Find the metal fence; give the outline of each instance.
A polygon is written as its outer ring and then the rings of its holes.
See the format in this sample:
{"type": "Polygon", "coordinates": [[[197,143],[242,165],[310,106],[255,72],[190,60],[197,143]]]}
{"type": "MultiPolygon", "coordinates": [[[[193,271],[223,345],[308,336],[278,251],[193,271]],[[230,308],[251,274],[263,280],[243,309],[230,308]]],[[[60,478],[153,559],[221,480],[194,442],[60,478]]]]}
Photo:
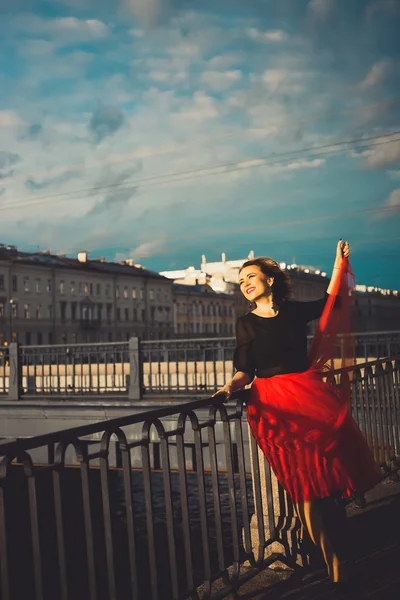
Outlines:
{"type": "Polygon", "coordinates": [[[13,343],[6,348],[0,364],[0,394],[8,394],[9,399],[17,400],[24,396],[57,396],[68,397],[88,395],[95,396],[123,394],[132,400],[139,400],[142,394],[139,343],[138,338],[132,338],[129,342],[122,343],[85,344],[41,346],[19,346],[13,343]]]}
{"type": "MultiPolygon", "coordinates": [[[[234,373],[233,361],[235,338],[206,338],[175,340],[140,341],[133,337],[129,342],[43,346],[19,346],[12,344],[7,348],[0,349],[0,394],[9,394],[10,398],[17,399],[24,395],[79,396],[125,395],[132,400],[140,399],[144,393],[157,394],[201,394],[212,391],[224,384],[234,373]]],[[[400,354],[400,332],[373,332],[354,335],[357,362],[371,361],[400,354]]],[[[339,368],[342,342],[339,337],[332,368],[339,368]]]]}
{"type": "Polygon", "coordinates": [[[80,394],[86,393],[99,394],[107,392],[127,392],[130,369],[129,344],[105,343],[96,345],[84,344],[69,346],[64,345],[46,346],[23,346],[19,349],[22,368],[25,373],[23,380],[23,388],[26,393],[55,394],[63,393],[80,394]]]}
{"type": "MultiPolygon", "coordinates": [[[[0,444],[0,567],[2,599],[47,600],[144,600],[219,599],[238,589],[245,578],[278,559],[293,566],[299,558],[296,540],[298,524],[291,505],[249,434],[245,418],[245,396],[239,395],[232,404],[223,404],[221,398],[207,399],[27,439],[0,444]]],[[[399,452],[400,432],[399,376],[400,362],[399,358],[362,365],[336,374],[336,378],[349,377],[352,384],[352,411],[381,463],[399,452]]]]}

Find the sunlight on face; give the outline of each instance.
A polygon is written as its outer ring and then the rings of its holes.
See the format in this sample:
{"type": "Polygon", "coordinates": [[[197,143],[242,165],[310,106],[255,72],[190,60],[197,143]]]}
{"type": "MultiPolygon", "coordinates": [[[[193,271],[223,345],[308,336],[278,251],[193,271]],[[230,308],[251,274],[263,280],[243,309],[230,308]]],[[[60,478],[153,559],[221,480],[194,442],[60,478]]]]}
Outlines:
{"type": "Polygon", "coordinates": [[[251,302],[256,302],[256,300],[263,296],[271,296],[271,286],[273,282],[273,278],[266,275],[262,272],[259,266],[255,265],[251,265],[242,269],[239,276],[239,283],[241,291],[246,298],[251,302]]]}

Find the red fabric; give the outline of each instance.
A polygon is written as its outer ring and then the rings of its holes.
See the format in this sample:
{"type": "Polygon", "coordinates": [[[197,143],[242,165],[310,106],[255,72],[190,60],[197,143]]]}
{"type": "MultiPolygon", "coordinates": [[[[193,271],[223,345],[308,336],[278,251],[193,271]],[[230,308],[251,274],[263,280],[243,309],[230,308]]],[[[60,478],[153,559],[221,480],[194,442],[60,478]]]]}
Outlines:
{"type": "Polygon", "coordinates": [[[332,360],[339,334],[341,345],[341,368],[354,364],[354,338],[350,336],[353,330],[351,321],[353,312],[353,299],[355,295],[355,281],[354,274],[348,259],[344,257],[338,275],[330,292],[318,325],[309,353],[310,364],[322,369],[332,360]]]}
{"type": "MultiPolygon", "coordinates": [[[[348,260],[344,258],[333,290],[329,296],[310,350],[310,367],[305,373],[295,373],[257,379],[253,383],[247,411],[249,425],[255,438],[280,482],[289,494],[293,502],[309,501],[338,494],[345,498],[355,492],[363,492],[377,483],[381,478],[380,471],[364,438],[350,413],[349,393],[350,387],[347,378],[342,378],[341,385],[337,386],[324,380],[328,363],[332,359],[338,333],[349,333],[352,293],[354,286],[354,277],[348,260]],[[339,306],[334,307],[339,296],[339,306]]],[[[342,366],[346,366],[354,357],[352,339],[345,335],[342,344],[342,366]]]]}

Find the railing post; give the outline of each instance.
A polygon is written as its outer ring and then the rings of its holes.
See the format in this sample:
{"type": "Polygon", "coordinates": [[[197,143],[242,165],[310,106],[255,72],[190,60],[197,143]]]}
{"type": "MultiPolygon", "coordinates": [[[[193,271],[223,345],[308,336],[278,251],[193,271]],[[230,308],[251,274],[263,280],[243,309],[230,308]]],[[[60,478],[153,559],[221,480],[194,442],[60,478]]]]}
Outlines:
{"type": "Polygon", "coordinates": [[[22,394],[22,368],[21,357],[19,351],[19,345],[13,341],[9,346],[9,392],[8,394],[9,400],[19,400],[22,394]]]}
{"type": "MultiPolygon", "coordinates": [[[[295,536],[287,535],[288,547],[284,546],[281,536],[276,536],[276,530],[282,520],[286,518],[288,530],[293,530],[296,526],[297,520],[295,516],[289,519],[288,511],[279,488],[278,481],[272,469],[268,465],[261,449],[255,442],[249,425],[247,425],[250,457],[253,494],[255,501],[254,513],[251,518],[250,525],[250,533],[252,549],[257,562],[261,563],[272,554],[286,555],[289,560],[292,555],[296,555],[296,562],[301,566],[302,558],[296,547],[295,536]],[[266,546],[265,541],[270,541],[266,546]]],[[[250,566],[251,562],[245,561],[244,566],[250,566]]],[[[243,528],[242,537],[244,543],[244,532],[243,528]]]]}
{"type": "Polygon", "coordinates": [[[129,339],[129,360],[130,368],[128,390],[128,400],[140,400],[142,395],[141,392],[142,379],[141,374],[141,368],[140,345],[139,338],[135,337],[129,339]]]}

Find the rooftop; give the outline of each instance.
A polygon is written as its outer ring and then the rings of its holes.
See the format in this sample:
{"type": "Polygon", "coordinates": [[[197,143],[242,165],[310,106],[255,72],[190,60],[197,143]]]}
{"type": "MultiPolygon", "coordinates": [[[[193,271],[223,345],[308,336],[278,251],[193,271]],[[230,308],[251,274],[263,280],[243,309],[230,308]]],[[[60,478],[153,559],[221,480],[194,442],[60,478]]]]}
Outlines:
{"type": "Polygon", "coordinates": [[[31,253],[20,251],[14,246],[6,246],[0,243],[0,260],[13,262],[12,263],[32,265],[43,267],[62,269],[73,269],[87,272],[108,273],[112,275],[138,276],[146,278],[157,279],[166,281],[165,277],[157,273],[134,264],[131,261],[118,263],[112,262],[108,262],[100,258],[94,259],[89,259],[86,252],[79,252],[77,259],[63,255],[52,254],[51,251],[31,253]]]}
{"type": "Polygon", "coordinates": [[[179,295],[196,295],[201,296],[205,294],[209,294],[215,296],[219,298],[228,298],[232,300],[232,294],[221,292],[215,291],[210,285],[206,284],[199,284],[189,285],[177,283],[173,283],[173,288],[174,292],[179,295]]]}

